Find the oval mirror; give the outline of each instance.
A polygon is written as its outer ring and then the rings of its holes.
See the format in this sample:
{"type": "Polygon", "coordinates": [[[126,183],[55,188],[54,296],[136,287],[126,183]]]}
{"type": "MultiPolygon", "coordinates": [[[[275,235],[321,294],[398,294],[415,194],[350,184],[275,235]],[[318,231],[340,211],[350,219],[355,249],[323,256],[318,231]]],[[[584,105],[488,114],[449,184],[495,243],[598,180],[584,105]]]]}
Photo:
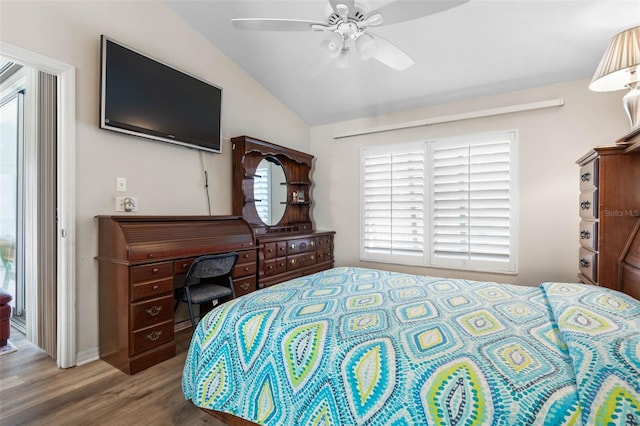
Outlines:
{"type": "Polygon", "coordinates": [[[256,170],[254,180],[254,193],[255,205],[258,215],[265,225],[274,226],[278,224],[286,211],[287,193],[286,179],[283,167],[277,159],[272,157],[266,157],[260,161],[256,170]]]}

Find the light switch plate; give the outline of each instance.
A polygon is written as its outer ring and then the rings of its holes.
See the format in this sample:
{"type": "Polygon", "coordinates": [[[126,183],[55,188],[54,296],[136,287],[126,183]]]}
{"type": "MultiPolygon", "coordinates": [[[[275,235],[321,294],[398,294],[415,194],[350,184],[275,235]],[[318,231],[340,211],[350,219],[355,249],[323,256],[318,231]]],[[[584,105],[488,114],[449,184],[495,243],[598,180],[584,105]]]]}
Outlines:
{"type": "Polygon", "coordinates": [[[125,177],[117,177],[116,180],[116,191],[119,192],[126,192],[126,188],[127,184],[126,179],[125,177]]]}

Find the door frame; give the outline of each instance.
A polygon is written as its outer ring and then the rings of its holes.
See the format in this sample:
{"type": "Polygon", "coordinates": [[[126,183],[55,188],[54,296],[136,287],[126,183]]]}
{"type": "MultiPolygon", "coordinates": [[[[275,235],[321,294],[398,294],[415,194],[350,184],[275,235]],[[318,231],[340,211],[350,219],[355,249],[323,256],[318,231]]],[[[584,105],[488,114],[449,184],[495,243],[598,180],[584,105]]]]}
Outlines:
{"type": "Polygon", "coordinates": [[[20,64],[27,65],[48,73],[57,76],[57,188],[57,278],[57,365],[61,368],[75,367],[77,354],[76,343],[76,278],[75,267],[76,235],[75,164],[76,131],[75,122],[75,67],[32,51],[5,42],[0,40],[0,54],[20,64]]]}

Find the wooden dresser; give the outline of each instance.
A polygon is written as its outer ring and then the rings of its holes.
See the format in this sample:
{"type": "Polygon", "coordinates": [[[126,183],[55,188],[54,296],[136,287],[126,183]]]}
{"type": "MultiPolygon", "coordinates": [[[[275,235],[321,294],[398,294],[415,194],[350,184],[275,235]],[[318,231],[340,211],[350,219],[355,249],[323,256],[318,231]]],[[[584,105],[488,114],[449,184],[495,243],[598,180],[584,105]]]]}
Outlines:
{"type": "Polygon", "coordinates": [[[174,337],[173,297],[174,287],[181,286],[184,275],[195,258],[202,255],[232,252],[237,252],[240,256],[232,274],[236,297],[256,290],[257,254],[256,245],[252,229],[242,218],[235,216],[99,216],[99,327],[100,357],[104,360],[128,374],[133,374],[174,356],[176,352],[174,337]]]}
{"type": "Polygon", "coordinates": [[[334,264],[333,251],[333,236],[336,232],[330,231],[326,232],[317,231],[308,233],[276,233],[256,236],[259,247],[259,262],[258,287],[263,288],[290,279],[332,268],[334,264]]]}
{"type": "Polygon", "coordinates": [[[580,168],[580,190],[579,209],[580,219],[579,278],[582,282],[594,284],[614,289],[619,289],[619,257],[622,251],[636,220],[640,215],[640,155],[631,143],[622,142],[613,146],[599,147],[593,149],[576,161],[580,168]]]}
{"type": "Polygon", "coordinates": [[[240,215],[247,221],[254,230],[258,247],[258,288],[264,288],[294,278],[328,269],[334,267],[334,231],[316,231],[312,218],[312,193],[313,183],[311,177],[314,156],[249,136],[232,137],[233,149],[233,214],[240,215]],[[261,165],[268,161],[282,170],[278,178],[272,176],[269,185],[272,191],[259,193],[256,189],[256,181],[263,177],[261,165]],[[256,204],[266,201],[260,198],[265,196],[268,201],[284,207],[276,217],[263,217],[256,204]],[[274,191],[273,188],[284,188],[284,191],[274,191]]]}

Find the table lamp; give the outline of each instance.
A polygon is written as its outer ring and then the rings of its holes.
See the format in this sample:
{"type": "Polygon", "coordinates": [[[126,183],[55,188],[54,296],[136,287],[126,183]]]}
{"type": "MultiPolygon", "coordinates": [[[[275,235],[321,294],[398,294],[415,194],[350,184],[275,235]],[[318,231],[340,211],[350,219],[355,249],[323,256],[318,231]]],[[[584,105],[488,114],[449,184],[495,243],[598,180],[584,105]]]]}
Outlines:
{"type": "Polygon", "coordinates": [[[623,105],[630,121],[632,130],[640,125],[640,25],[621,32],[614,36],[603,56],[589,86],[591,90],[600,92],[615,91],[629,88],[628,92],[623,98],[623,105]]]}

